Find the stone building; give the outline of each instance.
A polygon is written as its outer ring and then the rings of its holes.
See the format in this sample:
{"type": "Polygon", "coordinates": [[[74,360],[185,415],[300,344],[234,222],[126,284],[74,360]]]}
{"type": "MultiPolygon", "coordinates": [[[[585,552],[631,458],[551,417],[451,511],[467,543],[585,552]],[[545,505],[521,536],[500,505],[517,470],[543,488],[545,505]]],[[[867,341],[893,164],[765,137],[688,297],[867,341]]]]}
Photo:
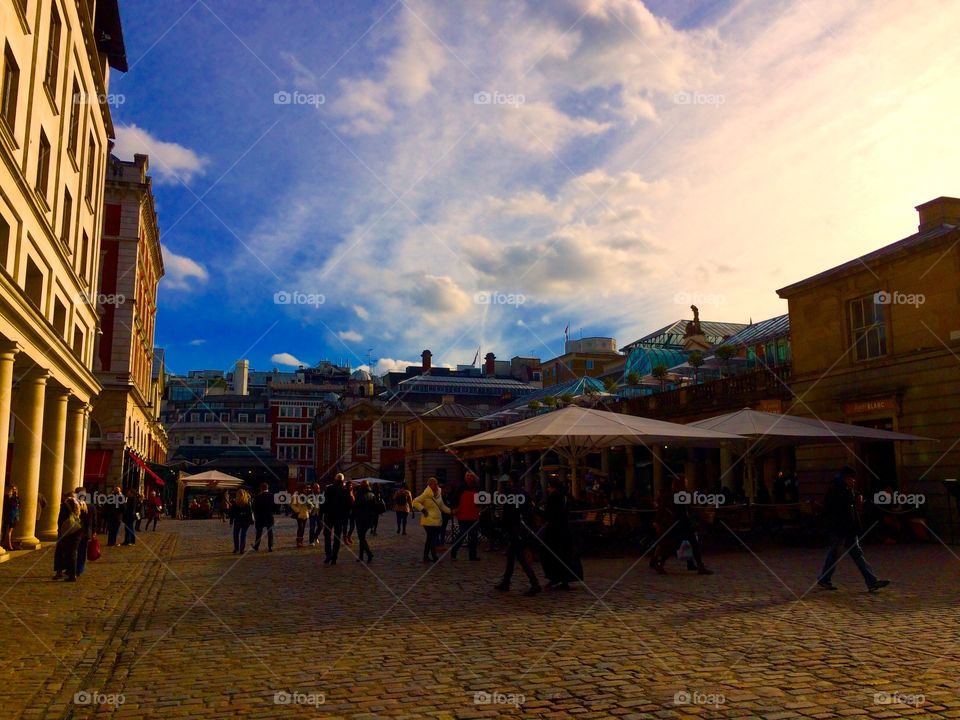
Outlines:
{"type": "Polygon", "coordinates": [[[110,156],[105,195],[104,225],[101,246],[100,281],[97,302],[100,314],[100,330],[93,367],[103,389],[93,405],[87,448],[86,484],[131,487],[139,490],[163,484],[147,463],[164,463],[167,453],[167,437],[160,418],[154,374],[154,343],[158,285],[164,273],[157,219],[147,156],[137,154],[131,163],[110,156]]]}
{"type": "Polygon", "coordinates": [[[106,163],[113,128],[107,100],[109,69],[126,70],[126,58],[117,0],[80,1],[50,0],[14,0],[0,3],[0,274],[0,487],[15,485],[21,498],[21,518],[14,535],[15,544],[28,549],[56,539],[56,519],[61,489],[82,483],[88,407],[101,388],[93,371],[94,338],[99,324],[96,305],[106,163]],[[40,494],[48,500],[38,519],[40,494]]]}
{"type": "Polygon", "coordinates": [[[778,290],[778,295],[788,300],[792,341],[792,391],[800,400],[790,403],[787,412],[931,437],[940,442],[890,443],[860,443],[844,446],[820,446],[797,449],[798,474],[807,480],[806,487],[816,491],[839,465],[855,465],[868,493],[891,486],[904,492],[925,494],[928,513],[942,520],[948,516],[945,482],[957,478],[960,470],[960,362],[960,199],[942,197],[918,206],[919,231],[888,246],[778,290]]]}

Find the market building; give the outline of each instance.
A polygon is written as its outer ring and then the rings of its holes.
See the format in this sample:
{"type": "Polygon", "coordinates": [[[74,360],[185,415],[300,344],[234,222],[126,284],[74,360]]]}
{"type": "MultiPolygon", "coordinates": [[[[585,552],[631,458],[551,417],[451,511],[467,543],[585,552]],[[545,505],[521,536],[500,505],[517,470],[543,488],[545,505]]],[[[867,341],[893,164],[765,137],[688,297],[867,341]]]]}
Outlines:
{"type": "Polygon", "coordinates": [[[100,0],[96,3],[48,1],[0,3],[0,189],[0,491],[11,484],[18,489],[22,514],[14,535],[15,547],[32,548],[56,539],[58,502],[62,489],[82,485],[89,405],[101,390],[93,366],[98,317],[97,308],[105,178],[110,139],[114,136],[107,85],[111,68],[126,72],[127,62],[117,0],[100,0]],[[46,509],[40,513],[40,495],[47,499],[46,509]]]}

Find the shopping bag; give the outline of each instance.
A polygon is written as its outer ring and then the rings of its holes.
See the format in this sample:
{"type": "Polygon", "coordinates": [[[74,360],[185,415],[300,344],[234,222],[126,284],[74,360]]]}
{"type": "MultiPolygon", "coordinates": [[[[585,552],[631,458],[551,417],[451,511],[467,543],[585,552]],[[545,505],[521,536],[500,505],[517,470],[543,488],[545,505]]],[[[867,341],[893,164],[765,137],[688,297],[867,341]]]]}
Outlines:
{"type": "Polygon", "coordinates": [[[692,548],[688,540],[684,540],[677,551],[677,556],[679,560],[689,560],[693,558],[693,553],[692,548]]]}
{"type": "Polygon", "coordinates": [[[101,546],[97,536],[93,535],[89,541],[87,547],[87,557],[88,561],[95,561],[101,557],[101,546]]]}

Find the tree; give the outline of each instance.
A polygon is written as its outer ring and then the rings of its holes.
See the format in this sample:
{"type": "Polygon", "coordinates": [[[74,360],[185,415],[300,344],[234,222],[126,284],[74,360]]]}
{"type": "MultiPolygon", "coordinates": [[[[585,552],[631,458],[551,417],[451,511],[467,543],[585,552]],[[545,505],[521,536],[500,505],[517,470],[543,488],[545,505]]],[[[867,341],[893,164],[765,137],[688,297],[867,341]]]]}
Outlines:
{"type": "Polygon", "coordinates": [[[574,397],[571,393],[567,392],[562,395],[560,399],[563,405],[566,406],[570,405],[573,401],[574,397]]]}
{"type": "Polygon", "coordinates": [[[544,406],[549,407],[555,407],[557,404],[557,398],[554,396],[546,396],[542,401],[544,406]]]}
{"type": "Polygon", "coordinates": [[[633,386],[640,385],[642,381],[642,377],[640,373],[636,371],[632,371],[627,374],[627,385],[633,386]]]}
{"type": "Polygon", "coordinates": [[[729,369],[730,360],[737,354],[735,348],[729,345],[722,345],[715,349],[714,353],[718,360],[720,360],[725,368],[729,369]]]}
{"type": "Polygon", "coordinates": [[[615,393],[619,386],[619,383],[616,378],[611,377],[604,380],[604,387],[606,392],[611,393],[615,393]]]}
{"type": "Polygon", "coordinates": [[[704,354],[698,350],[694,350],[688,355],[687,362],[694,370],[694,378],[696,384],[698,381],[699,368],[704,364],[705,360],[704,354]]]}
{"type": "Polygon", "coordinates": [[[542,406],[541,401],[533,399],[535,400],[531,400],[527,403],[527,407],[531,410],[535,411],[540,409],[542,406]]]}
{"type": "Polygon", "coordinates": [[[660,383],[660,392],[664,391],[665,383],[668,373],[668,369],[665,364],[660,364],[652,368],[652,374],[660,383]]]}

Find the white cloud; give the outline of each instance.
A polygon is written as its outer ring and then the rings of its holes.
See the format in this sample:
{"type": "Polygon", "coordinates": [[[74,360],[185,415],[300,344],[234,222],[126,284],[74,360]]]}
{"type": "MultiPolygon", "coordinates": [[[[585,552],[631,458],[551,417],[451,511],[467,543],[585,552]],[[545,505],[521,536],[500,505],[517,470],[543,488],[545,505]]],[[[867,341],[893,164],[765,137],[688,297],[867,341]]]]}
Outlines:
{"type": "Polygon", "coordinates": [[[359,305],[352,305],[352,308],[356,314],[360,319],[364,321],[368,321],[370,317],[370,312],[363,307],[359,305]]]}
{"type": "Polygon", "coordinates": [[[359,342],[363,340],[363,335],[353,330],[339,331],[336,335],[342,340],[348,342],[359,342]]]}
{"type": "Polygon", "coordinates": [[[200,263],[186,256],[176,254],[165,245],[161,245],[165,274],[162,280],[165,287],[171,290],[190,291],[207,282],[209,276],[207,271],[200,263]]]}
{"type": "Polygon", "coordinates": [[[160,140],[135,124],[116,126],[116,137],[113,154],[124,160],[132,160],[135,154],[147,154],[150,160],[150,173],[159,183],[189,182],[196,175],[201,175],[208,160],[192,150],[179,144],[160,140]]]}
{"type": "Polygon", "coordinates": [[[271,362],[280,365],[296,367],[302,366],[307,366],[308,364],[300,360],[293,355],[285,352],[283,353],[276,353],[271,356],[271,362]]]}
{"type": "Polygon", "coordinates": [[[208,341],[205,339],[194,339],[190,341],[189,340],[188,345],[193,346],[199,346],[203,345],[208,341]]]}

